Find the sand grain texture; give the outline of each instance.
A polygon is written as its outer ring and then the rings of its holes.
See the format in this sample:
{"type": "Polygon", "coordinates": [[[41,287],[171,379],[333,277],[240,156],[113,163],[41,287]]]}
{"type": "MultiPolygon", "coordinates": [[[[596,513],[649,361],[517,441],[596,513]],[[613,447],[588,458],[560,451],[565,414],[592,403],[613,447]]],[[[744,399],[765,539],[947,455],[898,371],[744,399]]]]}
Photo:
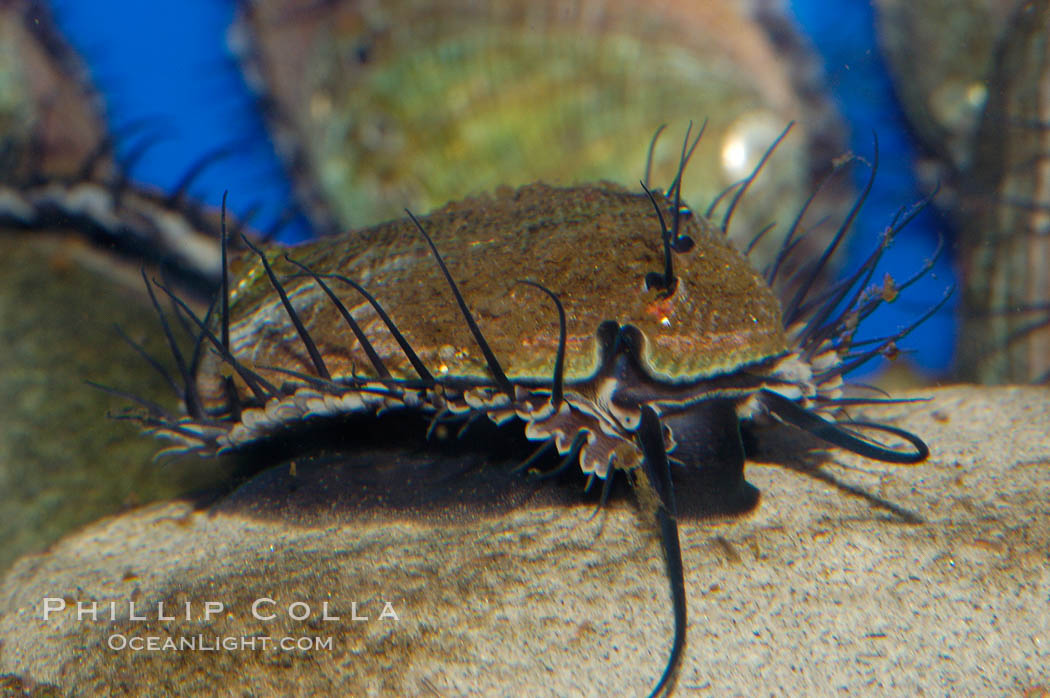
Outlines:
{"type": "MultiPolygon", "coordinates": [[[[592,510],[534,496],[495,515],[414,517],[377,508],[354,515],[328,501],[328,511],[303,512],[300,488],[285,507],[247,489],[204,512],[180,502],[158,504],[95,523],[14,566],[0,586],[0,670],[79,693],[262,695],[348,693],[356,695],[643,695],[665,663],[671,635],[670,600],[655,528],[629,499],[588,522],[592,510]],[[308,651],[131,652],[106,649],[111,635],[173,637],[198,635],[332,637],[333,649],[308,651]],[[118,603],[118,621],[78,619],[69,610],[42,620],[43,597],[118,603]],[[250,604],[259,597],[309,603],[315,615],[308,621],[253,619],[250,604]],[[156,620],[156,602],[181,609],[188,600],[196,616],[206,600],[222,601],[227,612],[210,620],[156,620]],[[128,602],[134,600],[153,620],[128,620],[128,602]],[[400,620],[379,620],[384,601],[390,601],[400,620]],[[320,620],[323,601],[341,621],[320,620]],[[351,621],[352,601],[369,621],[351,621]]],[[[1046,389],[950,387],[931,391],[934,400],[868,410],[867,417],[894,418],[928,440],[933,455],[924,465],[905,467],[872,463],[834,449],[790,460],[769,446],[768,463],[749,463],[748,477],[764,494],[756,511],[735,519],[681,521],[690,620],[688,646],[674,695],[775,695],[885,694],[904,695],[1031,695],[1050,686],[1050,571],[1050,393],[1046,389]]],[[[330,494],[342,484],[333,470],[329,480],[309,484],[330,494]]]]}

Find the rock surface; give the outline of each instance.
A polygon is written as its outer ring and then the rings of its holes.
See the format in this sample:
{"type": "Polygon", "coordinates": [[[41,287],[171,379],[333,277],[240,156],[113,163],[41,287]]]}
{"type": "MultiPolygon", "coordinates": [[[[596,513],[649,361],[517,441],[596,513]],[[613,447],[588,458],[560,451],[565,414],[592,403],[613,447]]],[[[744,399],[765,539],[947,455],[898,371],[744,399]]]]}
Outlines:
{"type": "MultiPolygon", "coordinates": [[[[270,469],[207,510],[179,501],[157,504],[93,524],[39,554],[18,561],[0,585],[0,672],[18,675],[9,684],[47,682],[74,693],[254,695],[447,695],[515,693],[521,695],[645,695],[666,662],[671,633],[669,592],[655,528],[630,497],[619,497],[592,520],[593,503],[569,488],[528,486],[491,467],[469,477],[417,470],[425,454],[404,452],[375,459],[389,465],[363,470],[356,464],[270,469]],[[212,647],[215,637],[332,638],[329,649],[257,649],[158,651],[113,650],[127,638],[200,639],[212,647]],[[99,603],[99,619],[76,618],[75,603],[99,603]],[[438,489],[458,505],[420,508],[438,489]],[[386,475],[396,482],[410,472],[421,479],[386,490],[378,486],[386,475]],[[288,617],[293,602],[308,604],[312,614],[301,622],[288,617]],[[43,619],[45,598],[68,607],[43,619]],[[203,620],[206,602],[223,603],[223,611],[203,620]],[[158,620],[158,601],[174,620],[158,620]],[[385,601],[398,617],[381,619],[385,601]],[[146,620],[130,619],[130,602],[146,620]]],[[[778,430],[762,433],[762,461],[748,464],[748,477],[764,494],[754,512],[733,518],[682,517],[681,530],[690,618],[687,649],[674,694],[865,694],[1042,695],[1050,686],[1050,569],[1046,555],[1050,541],[1050,392],[1041,388],[960,388],[930,390],[934,400],[872,408],[866,416],[894,420],[926,438],[933,454],[925,464],[904,467],[874,463],[778,430]]],[[[458,461],[464,467],[483,463],[476,457],[458,461]]]]}
{"type": "Polygon", "coordinates": [[[96,389],[86,381],[121,389],[176,410],[174,390],[119,336],[114,324],[165,362],[168,354],[156,315],[146,296],[137,265],[124,264],[67,231],[14,232],[0,227],[0,396],[0,570],[6,570],[19,555],[40,551],[70,531],[106,515],[215,484],[227,474],[217,462],[183,458],[177,468],[152,461],[159,442],[137,437],[138,425],[105,417],[107,413],[119,415],[134,403],[96,389]]]}

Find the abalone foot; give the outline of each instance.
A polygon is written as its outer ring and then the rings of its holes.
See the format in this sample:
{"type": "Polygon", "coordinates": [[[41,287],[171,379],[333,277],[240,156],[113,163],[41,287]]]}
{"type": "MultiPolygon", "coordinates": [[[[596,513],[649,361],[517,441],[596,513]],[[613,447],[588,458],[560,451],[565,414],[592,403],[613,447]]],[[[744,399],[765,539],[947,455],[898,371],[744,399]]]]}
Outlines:
{"type": "Polygon", "coordinates": [[[725,477],[725,472],[717,468],[688,469],[672,465],[672,475],[679,518],[702,518],[716,516],[735,516],[744,515],[754,510],[760,501],[761,494],[759,489],[741,477],[729,482],[725,477]]]}
{"type": "Polygon", "coordinates": [[[699,516],[718,514],[738,514],[747,512],[757,506],[759,491],[743,478],[746,455],[741,433],[736,399],[700,401],[681,413],[663,416],[660,421],[672,435],[675,446],[670,455],[675,491],[679,514],[699,516]]]}

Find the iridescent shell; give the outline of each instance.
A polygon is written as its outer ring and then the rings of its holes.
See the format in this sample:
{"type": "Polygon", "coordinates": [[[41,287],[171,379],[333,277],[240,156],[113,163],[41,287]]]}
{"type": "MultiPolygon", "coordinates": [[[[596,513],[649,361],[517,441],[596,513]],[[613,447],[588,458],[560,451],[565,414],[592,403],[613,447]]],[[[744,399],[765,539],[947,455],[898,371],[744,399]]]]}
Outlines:
{"type": "MultiPolygon", "coordinates": [[[[541,180],[562,186],[610,179],[633,189],[638,174],[624,165],[644,162],[649,135],[661,124],[704,115],[710,122],[698,156],[711,165],[692,173],[682,194],[692,201],[707,201],[745,175],[786,121],[798,120],[798,133],[755,184],[751,206],[739,212],[735,230],[755,229],[775,218],[786,221],[833,159],[846,149],[846,129],[819,81],[817,63],[789,16],[771,2],[758,7],[732,0],[709,0],[705,2],[646,3],[635,0],[491,0],[482,3],[471,0],[301,3],[295,0],[256,0],[239,5],[236,48],[265,106],[272,131],[305,200],[328,201],[341,231],[399,216],[405,206],[425,212],[474,193],[541,180]]],[[[669,181],[678,165],[676,147],[657,148],[652,161],[657,180],[669,181]]],[[[849,194],[834,198],[827,191],[827,212],[838,214],[849,194]]]]}

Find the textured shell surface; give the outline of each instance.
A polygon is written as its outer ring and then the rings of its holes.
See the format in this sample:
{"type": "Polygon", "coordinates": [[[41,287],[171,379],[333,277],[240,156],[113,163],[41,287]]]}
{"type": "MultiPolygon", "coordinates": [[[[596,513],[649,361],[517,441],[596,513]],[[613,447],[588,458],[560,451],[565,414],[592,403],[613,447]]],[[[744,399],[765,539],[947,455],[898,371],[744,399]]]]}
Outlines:
{"type": "MultiPolygon", "coordinates": [[[[559,338],[557,315],[550,301],[533,288],[516,282],[528,278],[558,295],[567,315],[565,378],[568,385],[592,378],[600,367],[599,324],[609,321],[638,328],[645,340],[639,352],[644,370],[657,383],[686,384],[783,355],[788,349],[777,300],[772,290],[718,229],[699,215],[684,217],[681,230],[696,242],[690,251],[674,254],[676,289],[669,297],[645,286],[645,274],[663,269],[660,223],[649,197],[608,183],[564,188],[535,184],[451,203],[422,219],[486,338],[512,382],[551,383],[559,338]]],[[[332,302],[314,280],[286,261],[285,255],[321,274],[343,274],[375,296],[418,355],[437,377],[492,382],[484,357],[469,330],[442,273],[419,230],[406,218],[269,254],[268,258],[334,377],[375,377],[374,370],[332,302]]],[[[269,367],[311,373],[310,358],[256,255],[244,256],[232,267],[230,343],[233,356],[264,375],[279,376],[269,367]]],[[[360,294],[334,281],[330,282],[372,343],[395,380],[418,377],[385,324],[360,294]]],[[[214,355],[199,377],[204,398],[223,402],[220,375],[231,371],[214,355]]]]}

